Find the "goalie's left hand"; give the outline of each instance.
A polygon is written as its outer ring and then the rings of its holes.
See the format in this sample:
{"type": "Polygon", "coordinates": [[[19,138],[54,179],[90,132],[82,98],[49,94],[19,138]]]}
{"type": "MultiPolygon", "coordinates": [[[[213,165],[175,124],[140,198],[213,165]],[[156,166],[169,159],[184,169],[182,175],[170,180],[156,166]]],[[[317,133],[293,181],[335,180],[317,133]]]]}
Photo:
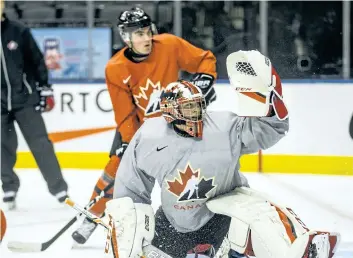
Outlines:
{"type": "Polygon", "coordinates": [[[237,94],[237,100],[235,103],[237,106],[236,114],[240,116],[251,117],[277,116],[279,120],[285,120],[288,116],[288,112],[283,99],[282,86],[280,78],[272,65],[270,60],[258,51],[238,51],[229,55],[227,58],[226,64],[231,86],[234,88],[237,94]]]}

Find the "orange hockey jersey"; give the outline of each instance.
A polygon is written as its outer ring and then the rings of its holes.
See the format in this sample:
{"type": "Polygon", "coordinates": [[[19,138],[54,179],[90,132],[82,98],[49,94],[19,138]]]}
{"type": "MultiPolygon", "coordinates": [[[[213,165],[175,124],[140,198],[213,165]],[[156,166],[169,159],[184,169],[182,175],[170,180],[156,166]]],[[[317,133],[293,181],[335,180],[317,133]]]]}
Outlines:
{"type": "Polygon", "coordinates": [[[115,115],[115,119],[123,142],[129,142],[144,120],[149,117],[160,116],[159,97],[163,89],[170,83],[179,80],[179,71],[182,70],[191,73],[205,73],[210,74],[216,78],[216,61],[215,57],[210,51],[206,51],[196,47],[184,40],[176,36],[169,34],[161,34],[153,37],[153,46],[152,51],[146,60],[139,63],[135,63],[129,60],[124,54],[126,47],[114,55],[107,64],[105,72],[107,85],[111,99],[115,115]]]}

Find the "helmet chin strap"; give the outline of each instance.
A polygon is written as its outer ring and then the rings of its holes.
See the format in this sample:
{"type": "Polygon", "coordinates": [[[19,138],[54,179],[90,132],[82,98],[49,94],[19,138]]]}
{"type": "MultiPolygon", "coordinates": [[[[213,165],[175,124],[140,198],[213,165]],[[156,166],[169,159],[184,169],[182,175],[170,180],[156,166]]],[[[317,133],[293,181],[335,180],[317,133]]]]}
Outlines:
{"type": "Polygon", "coordinates": [[[151,54],[141,54],[137,53],[131,48],[130,47],[131,55],[132,57],[139,58],[147,57],[151,54]]]}
{"type": "Polygon", "coordinates": [[[185,137],[189,137],[200,138],[196,136],[193,136],[187,132],[189,130],[191,132],[195,130],[197,128],[191,128],[187,126],[184,128],[178,127],[181,126],[186,125],[186,122],[183,120],[178,119],[176,120],[175,120],[171,123],[175,132],[179,135],[185,137]]]}
{"type": "Polygon", "coordinates": [[[180,128],[176,125],[181,124],[183,123],[180,123],[180,120],[176,120],[177,121],[172,122],[172,126],[175,132],[179,135],[183,137],[193,137],[185,131],[180,128]],[[177,122],[179,121],[179,123],[177,122]]]}
{"type": "Polygon", "coordinates": [[[147,53],[149,54],[141,54],[137,53],[133,50],[134,49],[129,47],[130,53],[131,51],[131,56],[134,58],[142,58],[147,57],[151,54],[147,53]]]}
{"type": "Polygon", "coordinates": [[[148,53],[147,55],[143,55],[136,53],[129,47],[125,52],[126,53],[124,53],[127,58],[131,61],[135,63],[139,63],[144,61],[148,56],[148,53]]]}
{"type": "Polygon", "coordinates": [[[146,54],[142,54],[138,53],[135,51],[134,52],[133,44],[131,40],[131,35],[130,37],[130,41],[131,47],[129,44],[128,46],[130,54],[132,58],[145,58],[149,56],[150,54],[151,53],[146,54]]]}

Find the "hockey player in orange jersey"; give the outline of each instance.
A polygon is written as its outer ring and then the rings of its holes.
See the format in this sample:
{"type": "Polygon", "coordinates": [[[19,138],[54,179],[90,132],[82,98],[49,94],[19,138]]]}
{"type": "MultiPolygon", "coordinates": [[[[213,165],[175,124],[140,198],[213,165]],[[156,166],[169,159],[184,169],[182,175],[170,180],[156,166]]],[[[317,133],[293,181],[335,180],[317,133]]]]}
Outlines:
{"type": "MultiPolygon", "coordinates": [[[[110,59],[105,69],[106,81],[114,111],[117,129],[110,155],[110,159],[96,185],[91,199],[98,195],[102,189],[115,179],[116,172],[123,154],[133,136],[145,119],[161,115],[160,110],[160,96],[166,86],[170,83],[179,80],[179,71],[186,71],[193,74],[192,82],[201,89],[207,105],[216,99],[216,94],[212,84],[216,78],[216,58],[210,51],[206,51],[196,47],[179,37],[169,34],[158,35],[155,26],[148,15],[141,8],[134,8],[119,15],[118,27],[120,35],[127,45],[110,59]]],[[[71,236],[77,243],[84,244],[93,232],[97,225],[86,218],[82,224],[71,236]]],[[[92,208],[91,212],[98,216],[103,214],[106,202],[112,198],[112,188],[106,197],[102,199],[92,208]]]]}

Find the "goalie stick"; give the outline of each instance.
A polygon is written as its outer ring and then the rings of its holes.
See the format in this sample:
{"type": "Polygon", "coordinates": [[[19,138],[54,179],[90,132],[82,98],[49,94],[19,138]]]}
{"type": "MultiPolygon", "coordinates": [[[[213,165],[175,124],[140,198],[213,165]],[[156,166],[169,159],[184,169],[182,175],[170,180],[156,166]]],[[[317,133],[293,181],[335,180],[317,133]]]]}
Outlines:
{"type": "MultiPolygon", "coordinates": [[[[148,242],[144,241],[142,251],[143,249],[144,255],[143,257],[140,258],[173,258],[148,242]]],[[[83,208],[68,198],[65,201],[65,203],[72,207],[89,218],[91,220],[109,230],[109,226],[100,218],[97,217],[87,210],[83,208]]],[[[115,256],[118,257],[118,256],[119,255],[115,256]]]]}
{"type": "MultiPolygon", "coordinates": [[[[48,241],[41,243],[29,242],[13,241],[9,241],[8,243],[8,247],[11,251],[18,252],[39,252],[44,251],[48,248],[64,233],[74,224],[82,213],[81,211],[79,214],[78,214],[74,217],[58,232],[50,239],[48,241]]],[[[114,181],[109,184],[102,190],[98,196],[97,196],[86,205],[82,210],[87,210],[94,206],[99,200],[105,196],[107,191],[114,185],[114,181]]]]}

